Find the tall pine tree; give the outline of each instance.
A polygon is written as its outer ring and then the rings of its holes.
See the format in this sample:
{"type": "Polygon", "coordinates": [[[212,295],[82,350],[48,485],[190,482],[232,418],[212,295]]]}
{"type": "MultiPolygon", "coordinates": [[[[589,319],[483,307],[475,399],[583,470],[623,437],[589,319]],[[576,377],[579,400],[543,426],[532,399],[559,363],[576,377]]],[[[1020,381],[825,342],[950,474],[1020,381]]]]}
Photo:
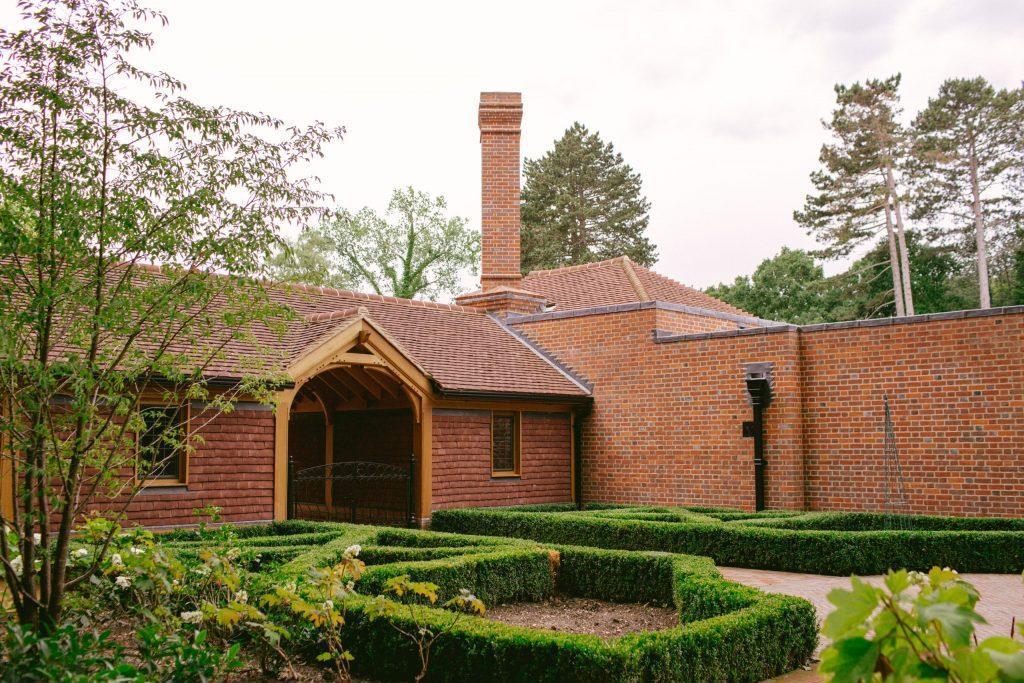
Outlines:
{"type": "Polygon", "coordinates": [[[997,232],[1007,233],[1012,227],[1011,217],[1020,209],[1021,198],[1011,190],[1012,175],[1016,170],[1014,152],[1024,130],[1024,109],[1020,105],[1020,91],[998,91],[982,77],[970,79],[949,79],[941,85],[939,92],[915,118],[913,126],[914,139],[911,175],[914,179],[915,217],[928,219],[938,224],[941,237],[951,237],[961,253],[975,257],[981,308],[991,308],[989,274],[990,235],[997,232]]]}
{"type": "Polygon", "coordinates": [[[657,248],[646,236],[650,204],[643,195],[641,177],[623,159],[610,143],[603,142],[599,135],[576,121],[543,157],[525,160],[525,183],[522,195],[522,266],[524,274],[533,269],[553,268],[602,260],[623,255],[644,266],[652,266],[657,259],[657,248]]]}
{"type": "Polygon", "coordinates": [[[823,146],[819,158],[822,167],[810,176],[818,194],[808,195],[803,210],[794,212],[794,218],[825,246],[817,253],[829,259],[847,256],[884,230],[886,235],[896,315],[914,314],[912,287],[903,220],[902,198],[897,188],[896,171],[906,153],[906,133],[898,122],[900,76],[896,75],[884,80],[870,80],[849,86],[835,85],[837,104],[831,120],[822,123],[833,139],[823,146]]]}

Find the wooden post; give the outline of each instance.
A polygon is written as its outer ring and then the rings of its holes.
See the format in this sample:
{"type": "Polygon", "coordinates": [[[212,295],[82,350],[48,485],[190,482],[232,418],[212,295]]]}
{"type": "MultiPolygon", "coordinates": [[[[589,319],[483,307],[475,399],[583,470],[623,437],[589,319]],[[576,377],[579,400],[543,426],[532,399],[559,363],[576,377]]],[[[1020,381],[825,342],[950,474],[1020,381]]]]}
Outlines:
{"type": "Polygon", "coordinates": [[[295,388],[278,392],[275,413],[275,438],[274,461],[273,515],[274,521],[282,521],[288,518],[288,465],[289,421],[291,406],[296,392],[295,388]]]}

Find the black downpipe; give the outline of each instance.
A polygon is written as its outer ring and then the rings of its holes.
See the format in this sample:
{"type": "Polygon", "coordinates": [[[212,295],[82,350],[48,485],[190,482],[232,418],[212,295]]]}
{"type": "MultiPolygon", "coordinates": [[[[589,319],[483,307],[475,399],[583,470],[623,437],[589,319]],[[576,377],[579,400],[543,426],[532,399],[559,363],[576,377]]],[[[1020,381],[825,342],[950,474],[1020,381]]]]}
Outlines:
{"type": "Polygon", "coordinates": [[[574,483],[574,500],[576,501],[577,509],[583,509],[582,490],[582,436],[581,415],[577,413],[573,425],[573,455],[574,461],[573,465],[575,474],[574,483]]]}
{"type": "Polygon", "coordinates": [[[773,396],[773,363],[767,362],[745,363],[745,380],[749,401],[753,410],[753,420],[743,424],[743,436],[754,438],[755,492],[755,511],[765,510],[765,483],[764,476],[766,464],[764,450],[764,411],[771,403],[773,396]]]}
{"type": "Polygon", "coordinates": [[[763,406],[755,403],[753,407],[753,428],[754,450],[755,480],[755,511],[761,511],[765,509],[765,490],[764,473],[765,469],[764,446],[763,406]]]}

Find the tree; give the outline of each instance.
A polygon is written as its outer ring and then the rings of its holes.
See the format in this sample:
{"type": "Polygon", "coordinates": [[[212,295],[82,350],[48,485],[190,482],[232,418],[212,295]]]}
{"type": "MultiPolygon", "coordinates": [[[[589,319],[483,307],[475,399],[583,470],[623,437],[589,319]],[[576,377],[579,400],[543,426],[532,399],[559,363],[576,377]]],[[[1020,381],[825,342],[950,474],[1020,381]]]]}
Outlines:
{"type": "Polygon", "coordinates": [[[366,206],[355,214],[340,209],[328,222],[316,229],[320,234],[315,239],[316,244],[325,245],[328,250],[323,256],[330,265],[330,277],[370,288],[374,293],[412,299],[421,296],[431,299],[459,292],[461,276],[467,272],[476,273],[480,249],[480,233],[467,228],[467,218],[447,216],[447,205],[443,195],[435,198],[409,187],[395,189],[384,216],[366,206]]]}
{"type": "Polygon", "coordinates": [[[914,217],[940,220],[948,225],[947,231],[959,236],[971,234],[976,262],[980,303],[982,308],[991,308],[989,273],[989,241],[986,233],[1006,228],[1011,211],[1018,209],[1021,198],[1011,191],[1009,182],[1016,166],[1013,152],[1024,130],[1024,112],[1019,91],[997,90],[981,77],[970,79],[949,79],[940,86],[939,92],[917,116],[913,124],[913,169],[915,206],[914,217]]]}
{"type": "Polygon", "coordinates": [[[796,324],[809,324],[832,321],[832,309],[834,304],[830,299],[830,283],[823,270],[806,251],[783,248],[776,256],[762,261],[751,276],[738,276],[732,284],[722,284],[708,288],[707,293],[762,318],[796,324]]]}
{"type": "MultiPolygon", "coordinates": [[[[914,231],[907,231],[906,240],[918,313],[933,313],[974,307],[964,279],[962,265],[949,249],[930,245],[914,231]]],[[[832,279],[831,285],[836,305],[832,312],[835,319],[842,320],[876,318],[897,315],[895,294],[889,278],[884,277],[888,264],[888,240],[882,239],[861,258],[854,262],[848,270],[832,279]]]]}
{"type": "Polygon", "coordinates": [[[308,179],[294,177],[294,166],[320,155],[323,145],[341,132],[317,124],[298,130],[268,116],[197,104],[180,95],[184,85],[166,74],[142,70],[128,61],[129,53],[153,45],[145,26],[163,16],[129,2],[112,5],[104,0],[38,0],[22,3],[24,30],[0,33],[0,278],[0,474],[15,491],[15,509],[1,512],[0,571],[19,621],[46,632],[59,621],[66,592],[87,581],[98,569],[117,525],[111,525],[87,568],[68,564],[72,528],[99,499],[113,516],[123,512],[148,476],[167,465],[166,453],[188,451],[191,441],[185,436],[244,396],[267,401],[276,378],[251,332],[261,326],[279,330],[288,313],[273,305],[258,280],[278,239],[276,225],[312,219],[324,197],[308,179]],[[228,343],[250,343],[253,363],[238,383],[214,393],[204,376],[228,343]],[[209,406],[183,423],[150,434],[141,400],[150,393],[174,406],[200,400],[209,406]]]}
{"type": "Polygon", "coordinates": [[[896,75],[884,80],[869,80],[865,84],[855,83],[851,86],[836,85],[837,105],[831,120],[822,124],[834,139],[831,143],[823,145],[819,159],[822,167],[810,176],[818,194],[807,196],[803,211],[794,211],[794,219],[825,245],[817,254],[829,258],[847,256],[860,246],[873,240],[883,228],[887,237],[889,257],[897,314],[914,314],[914,304],[903,217],[902,199],[897,189],[896,171],[906,152],[906,134],[898,122],[900,76],[896,75]]]}
{"type": "Polygon", "coordinates": [[[525,183],[522,195],[522,267],[524,274],[534,269],[552,268],[598,261],[623,255],[644,266],[651,266],[657,261],[657,248],[644,234],[648,226],[650,204],[643,195],[640,175],[624,162],[611,143],[604,143],[598,133],[592,133],[577,121],[554,143],[554,147],[541,158],[525,160],[525,183]]]}
{"type": "Polygon", "coordinates": [[[282,247],[270,260],[269,265],[275,279],[281,282],[298,283],[342,289],[350,289],[358,285],[333,264],[330,255],[333,250],[333,244],[322,229],[305,229],[293,240],[285,240],[282,247]]]}

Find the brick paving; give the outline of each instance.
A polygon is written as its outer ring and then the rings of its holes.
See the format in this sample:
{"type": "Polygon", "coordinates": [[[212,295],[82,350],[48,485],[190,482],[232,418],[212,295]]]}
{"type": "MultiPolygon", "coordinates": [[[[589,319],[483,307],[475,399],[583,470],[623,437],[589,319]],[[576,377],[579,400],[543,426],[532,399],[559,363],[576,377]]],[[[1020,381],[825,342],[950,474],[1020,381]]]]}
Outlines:
{"type": "MultiPolygon", "coordinates": [[[[1009,635],[1012,621],[1015,616],[1019,625],[1024,621],[1024,584],[1019,574],[962,574],[963,578],[973,584],[979,590],[981,597],[976,609],[989,623],[978,625],[976,632],[979,639],[994,635],[1009,635]]],[[[794,595],[807,599],[815,606],[820,620],[824,619],[834,607],[827,601],[827,594],[835,587],[849,588],[849,577],[842,577],[740,568],[718,567],[723,576],[727,579],[758,588],[767,592],[794,595]]],[[[788,683],[812,683],[823,680],[815,671],[797,671],[776,680],[788,683]]],[[[864,578],[874,585],[881,585],[882,576],[869,576],[864,578]]],[[[826,644],[823,638],[819,646],[819,652],[826,644]]]]}

